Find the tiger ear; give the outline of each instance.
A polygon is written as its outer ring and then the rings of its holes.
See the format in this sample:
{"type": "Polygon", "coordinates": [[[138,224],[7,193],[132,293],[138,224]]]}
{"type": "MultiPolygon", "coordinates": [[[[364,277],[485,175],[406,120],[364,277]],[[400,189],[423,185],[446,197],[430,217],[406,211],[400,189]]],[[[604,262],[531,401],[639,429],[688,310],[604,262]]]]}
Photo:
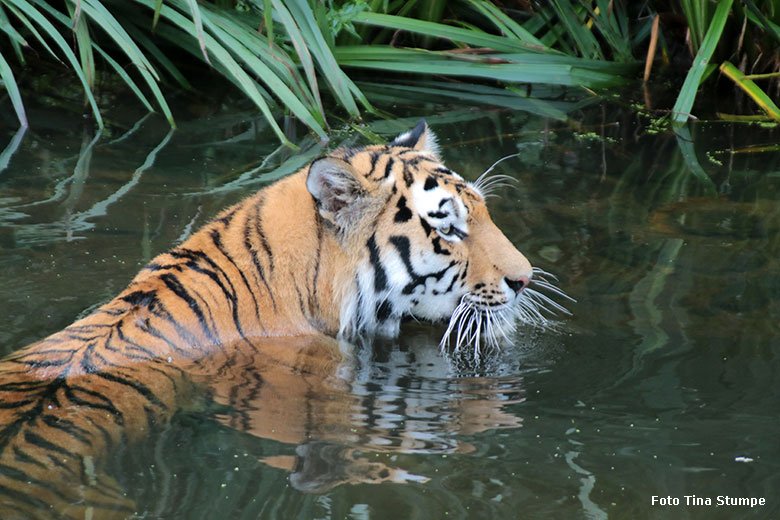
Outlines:
{"type": "Polygon", "coordinates": [[[365,208],[367,201],[371,198],[366,188],[360,181],[360,176],[347,162],[331,157],[322,157],[311,164],[306,182],[307,189],[314,199],[321,216],[342,230],[347,230],[359,219],[365,208]]]}
{"type": "Polygon", "coordinates": [[[413,129],[400,135],[390,143],[393,146],[401,146],[411,148],[417,150],[431,152],[438,157],[439,155],[439,148],[436,136],[428,126],[425,120],[421,119],[413,129]]]}

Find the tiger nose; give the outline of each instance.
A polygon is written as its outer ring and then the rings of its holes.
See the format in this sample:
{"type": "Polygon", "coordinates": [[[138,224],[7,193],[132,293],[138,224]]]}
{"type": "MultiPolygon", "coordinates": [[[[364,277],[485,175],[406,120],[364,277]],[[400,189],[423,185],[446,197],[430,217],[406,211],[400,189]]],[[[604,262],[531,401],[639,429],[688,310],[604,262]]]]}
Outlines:
{"type": "Polygon", "coordinates": [[[530,282],[530,276],[520,276],[520,277],[513,279],[506,277],[504,279],[508,286],[516,293],[518,293],[524,289],[530,282]]]}

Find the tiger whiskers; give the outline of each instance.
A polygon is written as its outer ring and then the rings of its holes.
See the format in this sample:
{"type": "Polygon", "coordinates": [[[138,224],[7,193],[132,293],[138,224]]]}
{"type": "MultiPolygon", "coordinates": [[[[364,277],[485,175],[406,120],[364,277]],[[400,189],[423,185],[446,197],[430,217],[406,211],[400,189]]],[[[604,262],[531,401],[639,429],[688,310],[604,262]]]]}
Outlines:
{"type": "Polygon", "coordinates": [[[495,162],[471,184],[474,189],[476,189],[485,199],[496,194],[492,193],[499,188],[509,186],[518,181],[512,176],[501,174],[490,175],[496,166],[505,160],[519,156],[520,152],[503,157],[495,162]]]}
{"type": "Polygon", "coordinates": [[[516,331],[518,321],[528,325],[546,328],[554,328],[554,323],[548,316],[559,314],[572,315],[569,310],[549,296],[532,287],[546,291],[564,300],[576,302],[553,283],[555,276],[539,268],[534,268],[531,284],[521,292],[516,304],[497,307],[487,307],[480,303],[472,293],[468,293],[463,296],[454,310],[440,344],[442,350],[449,350],[454,337],[453,351],[457,353],[470,346],[473,350],[474,360],[479,360],[484,349],[493,350],[500,350],[501,344],[510,342],[510,336],[516,331]]]}
{"type": "Polygon", "coordinates": [[[516,309],[511,306],[503,306],[496,308],[484,307],[475,300],[473,295],[469,293],[463,296],[453,312],[446,331],[440,343],[442,350],[449,349],[454,334],[454,352],[459,352],[464,348],[471,346],[475,359],[479,359],[484,348],[498,350],[502,341],[509,341],[509,335],[516,330],[516,309]]]}

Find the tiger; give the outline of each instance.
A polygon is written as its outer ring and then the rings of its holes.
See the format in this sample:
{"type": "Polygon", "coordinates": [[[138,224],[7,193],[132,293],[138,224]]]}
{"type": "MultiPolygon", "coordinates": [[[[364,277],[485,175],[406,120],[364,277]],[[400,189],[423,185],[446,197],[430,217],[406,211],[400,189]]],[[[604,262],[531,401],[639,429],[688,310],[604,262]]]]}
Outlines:
{"type": "MultiPolygon", "coordinates": [[[[197,391],[189,374],[193,367],[205,367],[217,352],[229,360],[238,355],[263,359],[262,338],[336,338],[347,342],[374,336],[396,337],[407,319],[448,323],[446,337],[457,335],[455,350],[484,340],[493,345],[521,319],[540,317],[541,295],[529,287],[539,273],[492,221],[484,201],[489,183],[470,182],[442,164],[436,136],[424,120],[387,144],[338,148],[317,159],[303,169],[264,188],[221,213],[179,245],[151,260],[118,296],[61,331],[17,351],[0,361],[0,518],[83,518],[99,510],[101,518],[130,516],[134,508],[115,483],[95,469],[115,446],[143,438],[151,429],[171,418],[197,391]],[[55,472],[67,486],[53,482],[55,472]]],[[[231,363],[227,362],[211,372],[230,371],[231,363]]]]}

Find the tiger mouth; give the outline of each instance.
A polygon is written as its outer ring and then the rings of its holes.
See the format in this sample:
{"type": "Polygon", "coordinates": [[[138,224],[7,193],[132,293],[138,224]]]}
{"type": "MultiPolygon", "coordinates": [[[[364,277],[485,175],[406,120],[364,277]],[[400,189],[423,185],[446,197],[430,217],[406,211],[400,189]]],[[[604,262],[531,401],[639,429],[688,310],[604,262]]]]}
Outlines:
{"type": "Polygon", "coordinates": [[[517,330],[518,324],[547,328],[552,325],[551,316],[558,314],[572,314],[565,307],[546,294],[542,290],[569,302],[576,302],[553,283],[555,277],[542,269],[534,268],[534,276],[530,285],[520,292],[514,300],[505,300],[501,302],[486,302],[475,293],[469,292],[463,295],[452,313],[445,333],[440,343],[441,350],[447,350],[455,338],[453,351],[457,353],[467,346],[473,347],[474,356],[478,359],[484,347],[490,350],[500,350],[501,343],[511,343],[511,335],[517,330]]]}

